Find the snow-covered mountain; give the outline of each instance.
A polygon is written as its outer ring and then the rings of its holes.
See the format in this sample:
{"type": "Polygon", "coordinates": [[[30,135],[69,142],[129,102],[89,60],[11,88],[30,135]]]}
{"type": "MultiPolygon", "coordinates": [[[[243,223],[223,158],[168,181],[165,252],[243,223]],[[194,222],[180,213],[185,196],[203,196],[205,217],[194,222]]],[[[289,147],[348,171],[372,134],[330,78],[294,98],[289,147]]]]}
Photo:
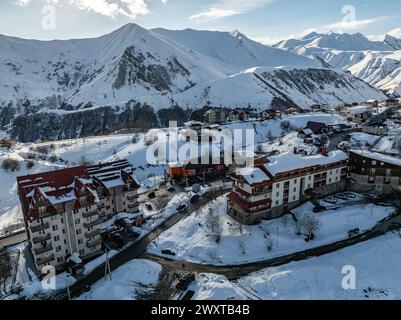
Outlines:
{"type": "Polygon", "coordinates": [[[282,41],[273,46],[282,49],[311,58],[317,57],[323,60],[332,67],[339,68],[350,71],[354,75],[375,86],[379,89],[389,93],[399,95],[401,94],[399,77],[401,65],[400,61],[401,53],[401,29],[396,29],[387,34],[382,36],[366,37],[360,33],[352,34],[340,34],[336,33],[322,34],[313,32],[298,39],[290,39],[282,41]]]}
{"type": "Polygon", "coordinates": [[[204,105],[247,106],[259,108],[292,106],[297,105],[305,108],[316,103],[335,105],[346,102],[363,101],[370,98],[385,99],[384,95],[367,84],[345,73],[323,68],[321,61],[279,49],[258,44],[238,32],[229,33],[187,30],[181,31],[171,31],[160,29],[148,30],[134,24],[129,24],[111,33],[98,38],[61,41],[39,41],[0,36],[0,134],[6,132],[19,139],[29,141],[43,138],[48,139],[72,138],[83,135],[105,133],[123,126],[157,126],[160,120],[157,111],[176,104],[187,112],[204,105]],[[259,72],[249,71],[252,67],[259,71],[271,68],[266,74],[280,75],[281,82],[270,79],[261,80],[259,72]],[[204,92],[210,87],[211,93],[215,87],[220,89],[210,96],[204,92]]]}
{"type": "Polygon", "coordinates": [[[298,55],[287,52],[263,45],[248,38],[239,31],[227,32],[200,31],[191,29],[187,29],[179,31],[175,31],[163,29],[154,29],[152,30],[193,50],[215,58],[218,60],[238,68],[237,72],[249,68],[262,66],[267,67],[288,66],[292,65],[300,67],[322,67],[317,61],[298,55]]]}

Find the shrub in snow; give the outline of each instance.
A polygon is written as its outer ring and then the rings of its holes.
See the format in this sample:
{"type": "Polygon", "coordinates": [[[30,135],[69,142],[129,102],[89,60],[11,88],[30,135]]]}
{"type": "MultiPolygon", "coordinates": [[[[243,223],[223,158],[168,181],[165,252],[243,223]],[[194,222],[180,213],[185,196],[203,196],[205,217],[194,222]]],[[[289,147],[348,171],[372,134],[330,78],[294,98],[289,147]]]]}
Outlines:
{"type": "Polygon", "coordinates": [[[280,125],[281,129],[285,132],[286,132],[290,131],[291,125],[291,123],[287,120],[283,121],[282,121],[280,125]]]}
{"type": "Polygon", "coordinates": [[[6,285],[8,281],[8,280],[11,276],[11,272],[13,268],[13,264],[12,264],[10,252],[6,249],[2,248],[4,249],[0,249],[0,295],[3,291],[4,294],[8,293],[6,291],[6,285]]]}
{"type": "Polygon", "coordinates": [[[48,154],[48,148],[45,146],[37,146],[33,148],[33,152],[34,151],[41,154],[46,155],[48,154]]]}
{"type": "Polygon", "coordinates": [[[30,159],[26,161],[26,165],[27,169],[32,169],[34,167],[35,163],[36,162],[32,159],[30,159]]]}
{"type": "Polygon", "coordinates": [[[18,160],[12,159],[5,159],[2,164],[2,168],[6,171],[18,171],[20,169],[20,165],[18,160]]]}

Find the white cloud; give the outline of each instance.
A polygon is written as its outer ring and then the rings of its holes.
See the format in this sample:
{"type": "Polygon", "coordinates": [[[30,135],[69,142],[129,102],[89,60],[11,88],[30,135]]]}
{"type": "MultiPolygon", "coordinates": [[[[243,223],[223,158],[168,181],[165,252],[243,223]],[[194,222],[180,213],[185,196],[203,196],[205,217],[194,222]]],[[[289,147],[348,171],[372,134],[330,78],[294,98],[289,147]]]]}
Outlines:
{"type": "MultiPolygon", "coordinates": [[[[139,15],[146,15],[150,14],[150,10],[148,6],[148,0],[40,0],[43,2],[56,4],[60,3],[64,1],[70,5],[74,6],[80,10],[93,12],[99,14],[110,17],[115,18],[119,16],[125,16],[134,19],[139,15]]],[[[22,6],[26,6],[30,4],[33,0],[16,0],[15,5],[22,6]]],[[[164,4],[166,4],[168,0],[159,0],[164,4]]]]}
{"type": "Polygon", "coordinates": [[[191,16],[190,15],[190,19],[204,19],[209,20],[218,19],[235,15],[237,15],[252,11],[258,8],[269,4],[275,0],[219,0],[204,10],[191,16]]]}
{"type": "Polygon", "coordinates": [[[16,0],[14,4],[18,6],[28,6],[26,5],[30,4],[31,0],[16,0]]]}
{"type": "Polygon", "coordinates": [[[383,17],[379,17],[370,19],[358,20],[358,19],[346,21],[348,20],[345,20],[341,21],[330,24],[324,26],[323,29],[333,31],[339,32],[343,32],[363,29],[371,26],[383,21],[389,20],[392,17],[384,16],[383,17]]]}

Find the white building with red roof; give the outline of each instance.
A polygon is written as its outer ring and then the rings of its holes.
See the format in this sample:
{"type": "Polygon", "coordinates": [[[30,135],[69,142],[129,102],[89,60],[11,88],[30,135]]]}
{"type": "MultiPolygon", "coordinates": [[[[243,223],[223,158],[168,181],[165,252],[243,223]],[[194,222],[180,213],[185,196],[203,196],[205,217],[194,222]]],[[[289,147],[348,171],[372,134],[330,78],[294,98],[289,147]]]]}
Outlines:
{"type": "Polygon", "coordinates": [[[102,253],[102,245],[100,224],[120,212],[138,212],[137,190],[139,185],[128,162],[124,160],[111,163],[87,167],[81,166],[25,176],[17,178],[18,190],[28,237],[29,244],[39,274],[44,266],[51,265],[58,269],[64,268],[70,256],[77,255],[84,261],[90,260],[102,253]]]}
{"type": "Polygon", "coordinates": [[[266,162],[254,168],[245,168],[238,171],[233,175],[234,185],[233,191],[228,196],[230,204],[229,214],[242,223],[251,224],[257,223],[264,219],[275,219],[310,197],[318,195],[325,195],[339,191],[344,187],[348,173],[348,155],[341,151],[304,157],[293,153],[286,153],[268,158],[266,162]]]}

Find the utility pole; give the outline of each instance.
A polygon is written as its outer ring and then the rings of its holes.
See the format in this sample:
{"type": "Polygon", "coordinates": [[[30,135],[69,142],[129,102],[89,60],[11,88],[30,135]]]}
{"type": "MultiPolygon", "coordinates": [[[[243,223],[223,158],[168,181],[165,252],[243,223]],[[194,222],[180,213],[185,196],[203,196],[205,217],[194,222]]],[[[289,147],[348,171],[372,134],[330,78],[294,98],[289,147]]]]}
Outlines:
{"type": "Polygon", "coordinates": [[[110,266],[109,255],[109,251],[111,251],[111,249],[103,240],[103,243],[105,246],[106,247],[105,252],[106,256],[105,267],[105,280],[107,280],[107,276],[109,273],[110,277],[110,280],[112,280],[111,268],[110,266]]]}

